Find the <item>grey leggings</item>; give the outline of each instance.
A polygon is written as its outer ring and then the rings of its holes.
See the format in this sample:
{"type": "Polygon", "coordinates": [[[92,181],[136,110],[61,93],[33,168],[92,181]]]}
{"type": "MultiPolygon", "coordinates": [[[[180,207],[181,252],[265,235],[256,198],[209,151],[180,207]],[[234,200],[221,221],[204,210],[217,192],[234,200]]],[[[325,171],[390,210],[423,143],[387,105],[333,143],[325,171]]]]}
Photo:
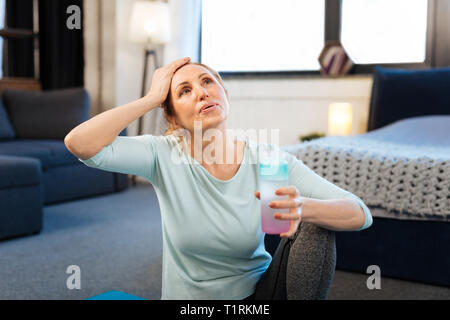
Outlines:
{"type": "Polygon", "coordinates": [[[333,231],[327,230],[312,224],[302,222],[298,230],[295,235],[289,238],[282,238],[273,256],[272,262],[258,283],[254,294],[243,300],[326,300],[334,275],[336,259],[335,235],[333,231]]]}

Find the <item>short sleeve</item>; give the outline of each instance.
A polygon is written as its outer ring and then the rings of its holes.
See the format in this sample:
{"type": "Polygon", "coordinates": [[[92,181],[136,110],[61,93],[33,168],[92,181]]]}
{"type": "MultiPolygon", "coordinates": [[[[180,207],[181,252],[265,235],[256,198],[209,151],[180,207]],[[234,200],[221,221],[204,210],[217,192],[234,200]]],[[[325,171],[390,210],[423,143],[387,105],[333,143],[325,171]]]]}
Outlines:
{"type": "Polygon", "coordinates": [[[107,171],[141,176],[153,182],[153,179],[157,157],[155,145],[157,137],[150,135],[127,137],[129,136],[117,136],[115,140],[110,144],[106,146],[98,153],[89,159],[85,160],[77,159],[90,167],[107,171]]]}

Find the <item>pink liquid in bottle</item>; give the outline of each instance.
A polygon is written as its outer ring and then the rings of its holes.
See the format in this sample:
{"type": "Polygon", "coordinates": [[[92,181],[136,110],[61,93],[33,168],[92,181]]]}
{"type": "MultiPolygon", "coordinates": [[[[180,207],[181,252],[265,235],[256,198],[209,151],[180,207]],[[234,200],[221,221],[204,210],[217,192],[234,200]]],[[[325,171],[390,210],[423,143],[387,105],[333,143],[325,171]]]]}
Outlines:
{"type": "Polygon", "coordinates": [[[289,186],[288,165],[284,160],[279,163],[273,164],[265,164],[261,163],[259,167],[260,187],[261,209],[261,223],[262,231],[267,234],[281,234],[289,231],[291,221],[276,219],[274,217],[275,212],[288,213],[290,209],[273,209],[268,206],[272,201],[288,199],[288,196],[276,196],[275,191],[280,188],[289,186]]]}

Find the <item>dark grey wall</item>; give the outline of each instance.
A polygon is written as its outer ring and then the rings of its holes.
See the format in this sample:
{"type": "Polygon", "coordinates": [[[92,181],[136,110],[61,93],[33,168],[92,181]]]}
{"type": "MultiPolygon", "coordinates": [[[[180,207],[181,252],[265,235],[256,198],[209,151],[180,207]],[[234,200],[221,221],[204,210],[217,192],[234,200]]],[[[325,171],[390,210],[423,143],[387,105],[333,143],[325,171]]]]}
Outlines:
{"type": "Polygon", "coordinates": [[[436,5],[435,14],[435,26],[434,59],[434,63],[436,67],[450,66],[450,0],[435,0],[435,7],[436,5]]]}

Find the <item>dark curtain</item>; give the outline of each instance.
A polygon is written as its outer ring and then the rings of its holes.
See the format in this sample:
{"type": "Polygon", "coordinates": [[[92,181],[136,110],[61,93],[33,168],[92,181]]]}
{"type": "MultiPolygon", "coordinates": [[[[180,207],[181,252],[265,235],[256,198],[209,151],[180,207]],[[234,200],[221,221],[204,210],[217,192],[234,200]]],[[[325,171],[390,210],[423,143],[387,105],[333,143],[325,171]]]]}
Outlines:
{"type": "MultiPolygon", "coordinates": [[[[39,0],[39,35],[40,57],[40,80],[43,90],[49,90],[84,86],[84,53],[83,28],[79,29],[69,30],[66,24],[71,13],[67,14],[67,8],[72,5],[77,5],[81,10],[81,26],[83,26],[83,0],[39,0]]],[[[28,40],[29,43],[19,47],[12,43],[8,47],[7,76],[34,77],[33,56],[33,47],[32,42],[28,40]]],[[[12,27],[32,29],[32,0],[6,0],[7,26],[12,27]]]]}
{"type": "MultiPolygon", "coordinates": [[[[5,48],[3,58],[3,73],[5,77],[34,77],[34,64],[33,41],[31,38],[25,39],[4,38],[4,44],[5,48]]],[[[32,0],[6,0],[5,4],[6,8],[5,22],[6,28],[33,29],[33,19],[32,0]]]]}

